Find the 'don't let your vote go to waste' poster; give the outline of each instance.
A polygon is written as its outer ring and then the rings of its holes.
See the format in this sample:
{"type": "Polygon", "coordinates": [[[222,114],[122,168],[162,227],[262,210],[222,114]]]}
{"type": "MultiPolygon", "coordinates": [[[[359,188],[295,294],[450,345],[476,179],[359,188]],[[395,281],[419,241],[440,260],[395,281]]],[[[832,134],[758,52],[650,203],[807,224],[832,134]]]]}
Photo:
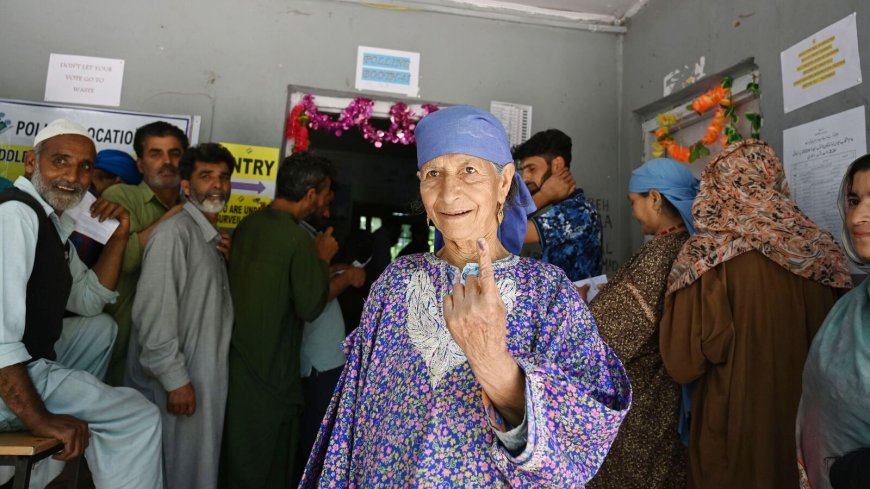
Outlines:
{"type": "Polygon", "coordinates": [[[232,177],[231,195],[223,212],[219,213],[218,222],[219,228],[232,229],[236,228],[243,218],[273,201],[275,193],[275,185],[279,161],[279,149],[277,148],[227,143],[219,143],[232,153],[236,161],[232,177]]]}

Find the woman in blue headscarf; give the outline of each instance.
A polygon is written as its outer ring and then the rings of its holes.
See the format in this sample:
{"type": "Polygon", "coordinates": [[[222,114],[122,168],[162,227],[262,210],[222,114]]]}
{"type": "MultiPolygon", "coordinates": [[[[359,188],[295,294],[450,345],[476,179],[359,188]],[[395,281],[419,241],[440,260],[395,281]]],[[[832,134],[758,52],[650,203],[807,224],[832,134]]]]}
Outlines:
{"type": "Polygon", "coordinates": [[[680,386],[665,373],[659,348],[658,325],[661,318],[668,277],[672,264],[683,244],[694,231],[691,208],[700,184],[685,165],[667,158],[650,160],[634,171],[630,179],[628,197],[631,202],[633,216],[639,223],[643,234],[653,236],[614,276],[589,305],[603,338],[623,362],[632,384],[633,404],[601,469],[588,488],[685,488],[687,455],[677,433],[680,392],[680,386]]]}
{"type": "Polygon", "coordinates": [[[436,253],[413,254],[396,259],[373,285],[360,325],[346,341],[347,361],[306,468],[301,487],[582,487],[600,466],[632,399],[627,377],[616,355],[603,343],[587,308],[561,269],[532,259],[517,257],[508,247],[513,239],[522,240],[527,216],[514,196],[518,186],[507,136],[497,119],[479,108],[460,106],[441,110],[424,117],[416,127],[420,193],[428,217],[444,237],[445,246],[436,253]]]}

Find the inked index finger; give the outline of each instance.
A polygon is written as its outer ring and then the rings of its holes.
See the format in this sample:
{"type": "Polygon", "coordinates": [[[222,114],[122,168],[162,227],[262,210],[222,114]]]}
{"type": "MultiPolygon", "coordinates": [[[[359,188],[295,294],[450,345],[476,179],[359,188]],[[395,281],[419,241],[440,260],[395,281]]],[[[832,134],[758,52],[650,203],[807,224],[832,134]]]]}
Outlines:
{"type": "Polygon", "coordinates": [[[482,292],[487,292],[495,289],[494,275],[491,256],[488,244],[485,239],[482,238],[477,241],[479,256],[479,286],[482,292]]]}

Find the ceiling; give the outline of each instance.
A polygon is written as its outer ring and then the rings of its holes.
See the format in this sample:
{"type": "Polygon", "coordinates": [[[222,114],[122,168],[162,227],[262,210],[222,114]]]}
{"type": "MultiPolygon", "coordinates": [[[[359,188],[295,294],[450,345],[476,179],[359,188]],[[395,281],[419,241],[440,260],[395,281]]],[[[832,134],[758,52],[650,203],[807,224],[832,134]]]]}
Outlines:
{"type": "Polygon", "coordinates": [[[531,15],[543,13],[568,18],[585,18],[605,21],[609,21],[615,24],[622,23],[626,18],[632,16],[647,0],[512,0],[508,1],[488,0],[443,0],[435,3],[449,4],[450,3],[467,4],[491,8],[515,9],[520,12],[526,12],[531,15]]]}
{"type": "Polygon", "coordinates": [[[463,0],[336,0],[343,2],[356,3],[375,8],[428,11],[548,26],[597,31],[622,33],[626,31],[625,22],[638,12],[649,0],[463,0]]]}

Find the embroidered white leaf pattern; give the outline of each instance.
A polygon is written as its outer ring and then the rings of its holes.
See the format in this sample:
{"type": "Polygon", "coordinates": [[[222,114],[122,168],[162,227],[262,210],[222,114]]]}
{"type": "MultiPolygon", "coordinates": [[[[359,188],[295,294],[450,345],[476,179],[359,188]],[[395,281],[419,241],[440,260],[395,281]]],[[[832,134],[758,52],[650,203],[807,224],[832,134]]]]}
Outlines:
{"type": "Polygon", "coordinates": [[[434,388],[447,372],[466,361],[465,355],[452,338],[444,323],[441,303],[436,296],[436,289],[429,275],[421,269],[412,275],[406,294],[406,302],[409,307],[407,319],[407,331],[412,343],[423,358],[429,372],[431,386],[434,388]]]}
{"type": "MultiPolygon", "coordinates": [[[[427,367],[433,390],[447,373],[467,361],[464,353],[452,337],[443,319],[442,300],[437,296],[435,286],[428,272],[421,270],[414,273],[411,277],[405,297],[409,308],[406,327],[410,340],[423,359],[427,367]]],[[[512,311],[517,296],[516,283],[511,279],[505,279],[498,282],[499,293],[505,303],[508,314],[512,311]]]]}

